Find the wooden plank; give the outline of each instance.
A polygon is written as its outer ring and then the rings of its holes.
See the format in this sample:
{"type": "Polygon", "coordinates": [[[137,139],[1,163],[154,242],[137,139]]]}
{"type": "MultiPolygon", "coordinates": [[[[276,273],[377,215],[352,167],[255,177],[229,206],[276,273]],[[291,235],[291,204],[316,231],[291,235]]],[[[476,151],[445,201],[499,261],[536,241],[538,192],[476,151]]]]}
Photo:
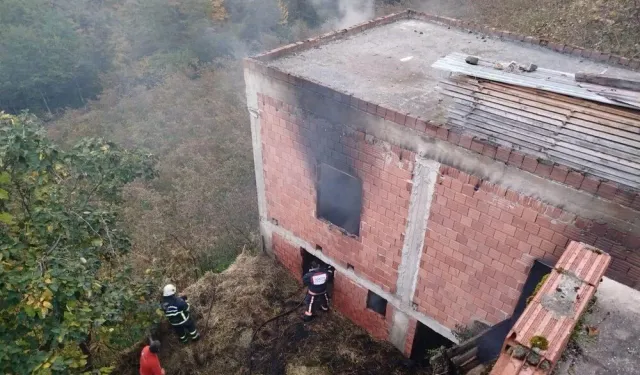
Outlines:
{"type": "Polygon", "coordinates": [[[460,99],[467,101],[476,105],[480,104],[508,113],[515,117],[510,117],[517,120],[523,118],[547,123],[557,127],[563,126],[564,122],[562,121],[552,119],[548,117],[538,115],[529,112],[525,112],[505,106],[490,101],[480,100],[474,99],[467,96],[447,91],[446,94],[450,96],[455,98],[460,99]]]}
{"type": "Polygon", "coordinates": [[[474,129],[479,133],[483,135],[485,139],[492,141],[496,141],[496,143],[510,143],[518,149],[527,149],[529,153],[534,154],[540,157],[547,157],[544,153],[545,147],[538,144],[532,143],[528,140],[525,140],[518,138],[518,134],[514,133],[504,132],[497,138],[494,131],[488,130],[484,127],[486,123],[473,120],[473,119],[462,120],[458,119],[452,120],[452,124],[463,127],[466,129],[474,129]]]}
{"type": "Polygon", "coordinates": [[[621,171],[624,167],[629,173],[640,175],[640,164],[636,163],[624,158],[620,158],[609,154],[604,152],[597,151],[591,148],[587,148],[577,145],[572,142],[566,142],[560,141],[556,143],[556,147],[564,147],[580,152],[591,155],[595,157],[611,161],[616,163],[620,165],[621,171]]]}
{"type": "Polygon", "coordinates": [[[619,143],[613,142],[600,138],[583,133],[567,129],[563,129],[555,138],[559,141],[571,142],[584,147],[589,147],[595,150],[599,150],[610,153],[610,154],[630,160],[640,162],[640,154],[637,149],[619,143]]]}
{"type": "MultiPolygon", "coordinates": [[[[591,164],[597,164],[606,166],[608,168],[615,169],[630,175],[640,176],[640,169],[634,168],[633,167],[608,158],[604,158],[602,154],[594,155],[593,151],[585,149],[577,149],[569,143],[561,142],[550,149],[577,157],[586,161],[591,164]]],[[[619,176],[624,177],[624,174],[619,176]]]]}
{"type": "Polygon", "coordinates": [[[554,138],[552,137],[536,133],[532,133],[524,129],[512,126],[501,121],[494,116],[490,119],[487,118],[480,115],[481,110],[466,114],[457,106],[453,113],[459,116],[462,121],[471,120],[478,124],[489,133],[492,137],[499,138],[508,134],[512,135],[517,138],[543,147],[547,147],[555,142],[554,138]],[[502,131],[500,132],[496,132],[496,128],[502,131]]]}
{"type": "Polygon", "coordinates": [[[539,122],[534,125],[530,123],[527,123],[513,119],[514,116],[508,117],[501,115],[499,111],[479,105],[473,106],[468,103],[463,104],[461,103],[457,103],[454,105],[460,107],[464,106],[468,111],[468,115],[475,114],[483,117],[487,121],[498,121],[516,127],[520,128],[525,131],[537,134],[541,136],[553,138],[557,132],[558,128],[548,124],[539,122]]]}
{"type": "Polygon", "coordinates": [[[610,121],[602,119],[598,119],[594,117],[578,115],[571,118],[571,121],[575,123],[583,123],[596,124],[602,127],[603,131],[608,132],[612,134],[624,134],[627,138],[640,140],[640,127],[633,127],[626,125],[620,123],[616,124],[610,121]]]}
{"type": "Polygon", "coordinates": [[[583,166],[581,169],[587,172],[602,178],[604,178],[618,182],[635,188],[640,187],[640,180],[638,177],[623,173],[621,173],[613,168],[609,168],[600,164],[587,162],[585,159],[581,158],[579,154],[577,156],[571,155],[565,150],[561,150],[549,149],[548,154],[557,158],[571,162],[575,165],[583,166]]]}
{"type": "Polygon", "coordinates": [[[581,72],[577,72],[579,73],[575,73],[575,82],[584,82],[604,86],[611,87],[628,90],[636,91],[640,91],[640,81],[636,80],[628,79],[623,79],[604,74],[596,74],[581,72]]]}
{"type": "Polygon", "coordinates": [[[562,107],[577,112],[583,112],[583,113],[625,123],[631,125],[640,123],[640,112],[632,110],[609,106],[584,100],[568,97],[561,95],[538,90],[518,87],[501,84],[489,81],[481,81],[477,84],[495,91],[506,93],[510,93],[543,103],[562,107]]]}
{"type": "Polygon", "coordinates": [[[481,91],[484,94],[500,98],[521,104],[547,111],[559,114],[565,118],[572,115],[573,111],[572,110],[564,108],[560,106],[556,106],[543,103],[538,101],[532,100],[519,96],[512,94],[503,93],[498,91],[487,88],[482,88],[481,91]]]}
{"type": "Polygon", "coordinates": [[[509,99],[505,99],[497,96],[494,96],[478,91],[473,92],[466,89],[451,85],[449,85],[446,91],[454,92],[474,98],[488,101],[494,103],[506,106],[507,107],[545,117],[551,118],[562,122],[566,120],[568,115],[570,115],[570,111],[563,111],[559,113],[539,108],[509,99]]]}
{"type": "Polygon", "coordinates": [[[570,124],[579,127],[583,129],[590,129],[599,132],[601,138],[609,139],[610,135],[613,135],[618,137],[623,140],[619,141],[619,142],[627,144],[640,141],[640,138],[635,137],[631,136],[631,133],[593,123],[575,118],[573,118],[568,121],[567,126],[570,124]]]}
{"type": "MultiPolygon", "coordinates": [[[[616,120],[610,116],[607,118],[602,118],[597,115],[599,114],[588,111],[590,113],[583,113],[578,107],[575,110],[567,109],[555,111],[561,113],[567,116],[574,116],[582,119],[622,130],[625,130],[640,135],[640,121],[632,125],[620,121],[622,120],[619,116],[616,120]]],[[[537,102],[532,100],[518,99],[518,97],[513,95],[504,94],[500,92],[496,92],[486,89],[482,91],[490,95],[503,97],[508,100],[517,101],[524,104],[539,107],[549,111],[553,111],[553,107],[545,104],[540,104],[537,102]]]]}
{"type": "Polygon", "coordinates": [[[451,358],[451,361],[455,366],[460,367],[464,364],[475,358],[477,358],[478,350],[477,346],[475,346],[467,351],[460,354],[451,358]]]}

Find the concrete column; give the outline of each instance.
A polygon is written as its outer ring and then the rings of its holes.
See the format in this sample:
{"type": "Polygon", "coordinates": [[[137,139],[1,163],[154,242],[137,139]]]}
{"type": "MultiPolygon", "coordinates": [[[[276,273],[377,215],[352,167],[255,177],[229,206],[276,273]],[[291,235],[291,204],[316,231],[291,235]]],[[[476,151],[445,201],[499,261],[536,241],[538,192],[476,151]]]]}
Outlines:
{"type": "MultiPolygon", "coordinates": [[[[432,200],[434,196],[435,188],[440,167],[440,163],[417,156],[414,172],[412,193],[411,194],[401,262],[399,266],[396,293],[403,305],[411,306],[417,284],[425,238],[432,200]]],[[[404,350],[409,321],[408,316],[400,311],[395,312],[390,334],[390,340],[399,350],[404,350]]]]}
{"type": "Polygon", "coordinates": [[[262,148],[261,129],[261,114],[259,110],[257,95],[261,87],[261,80],[258,73],[246,68],[244,72],[245,80],[247,105],[250,117],[251,124],[252,144],[257,192],[259,215],[259,223],[263,244],[263,248],[268,252],[272,252],[272,238],[270,226],[266,225],[268,218],[265,188],[262,148]]]}

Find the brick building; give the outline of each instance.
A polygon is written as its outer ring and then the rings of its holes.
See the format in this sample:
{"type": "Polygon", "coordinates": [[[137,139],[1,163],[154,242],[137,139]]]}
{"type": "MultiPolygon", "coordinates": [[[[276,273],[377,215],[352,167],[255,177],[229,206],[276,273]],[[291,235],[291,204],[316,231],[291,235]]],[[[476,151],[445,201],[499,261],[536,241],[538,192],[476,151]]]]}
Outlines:
{"type": "Polygon", "coordinates": [[[573,82],[575,72],[594,72],[634,78],[640,62],[486,28],[475,28],[460,21],[408,11],[277,49],[245,61],[247,100],[251,120],[263,244],[296,276],[300,276],[304,262],[313,256],[337,268],[333,305],[376,337],[390,341],[409,356],[417,330],[426,329],[452,341],[454,325],[479,320],[493,325],[511,316],[535,259],[555,263],[571,239],[594,245],[613,255],[608,277],[634,287],[640,286],[640,195],[640,96],[636,93],[573,82]],[[541,68],[531,73],[497,63],[514,61],[537,64],[541,68]],[[479,66],[464,63],[467,54],[481,57],[479,66]]]}

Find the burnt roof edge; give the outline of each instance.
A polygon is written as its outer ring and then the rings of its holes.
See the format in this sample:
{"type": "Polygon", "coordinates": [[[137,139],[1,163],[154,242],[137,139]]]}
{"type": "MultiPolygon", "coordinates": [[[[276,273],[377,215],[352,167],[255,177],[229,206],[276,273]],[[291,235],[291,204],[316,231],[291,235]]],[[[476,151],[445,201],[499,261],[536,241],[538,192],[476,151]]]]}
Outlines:
{"type": "Polygon", "coordinates": [[[629,58],[614,54],[607,53],[568,44],[560,43],[544,38],[524,35],[483,25],[478,25],[472,22],[420,12],[409,9],[405,11],[384,16],[337,31],[332,31],[319,36],[279,47],[258,55],[246,58],[263,62],[269,62],[290,54],[310,49],[330,42],[404,19],[414,19],[456,28],[465,31],[470,31],[496,37],[503,40],[541,47],[556,52],[582,58],[595,62],[623,68],[634,71],[640,71],[640,58],[629,58]]]}

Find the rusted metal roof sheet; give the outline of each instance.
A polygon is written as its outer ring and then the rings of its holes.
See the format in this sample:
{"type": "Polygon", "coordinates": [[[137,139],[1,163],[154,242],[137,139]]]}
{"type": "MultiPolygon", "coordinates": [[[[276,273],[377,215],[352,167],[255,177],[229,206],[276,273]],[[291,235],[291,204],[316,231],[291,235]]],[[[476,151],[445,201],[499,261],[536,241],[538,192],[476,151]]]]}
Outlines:
{"type": "Polygon", "coordinates": [[[588,245],[571,241],[558,263],[536,294],[510,332],[506,339],[501,356],[492,370],[491,375],[522,375],[529,374],[536,375],[549,374],[560,358],[578,321],[587,308],[610,261],[610,256],[588,245]],[[539,364],[547,361],[545,366],[528,364],[526,358],[534,352],[531,341],[535,337],[542,337],[549,341],[548,349],[540,350],[536,354],[540,356],[539,364]],[[517,349],[525,352],[525,356],[517,356],[517,349]]]}
{"type": "Polygon", "coordinates": [[[613,181],[634,189],[640,189],[640,112],[624,108],[609,106],[545,91],[539,88],[531,88],[470,77],[456,75],[440,82],[440,87],[445,99],[441,104],[445,108],[447,125],[464,131],[502,146],[518,149],[528,154],[573,168],[601,178],[613,181]]]}
{"type": "Polygon", "coordinates": [[[436,61],[431,67],[440,69],[507,84],[537,89],[613,105],[640,109],[640,92],[618,89],[613,89],[609,87],[575,81],[575,75],[571,73],[539,68],[533,72],[521,72],[517,69],[513,71],[502,69],[496,69],[498,62],[481,59],[477,65],[472,65],[465,62],[467,55],[460,53],[453,53],[436,61]]]}

